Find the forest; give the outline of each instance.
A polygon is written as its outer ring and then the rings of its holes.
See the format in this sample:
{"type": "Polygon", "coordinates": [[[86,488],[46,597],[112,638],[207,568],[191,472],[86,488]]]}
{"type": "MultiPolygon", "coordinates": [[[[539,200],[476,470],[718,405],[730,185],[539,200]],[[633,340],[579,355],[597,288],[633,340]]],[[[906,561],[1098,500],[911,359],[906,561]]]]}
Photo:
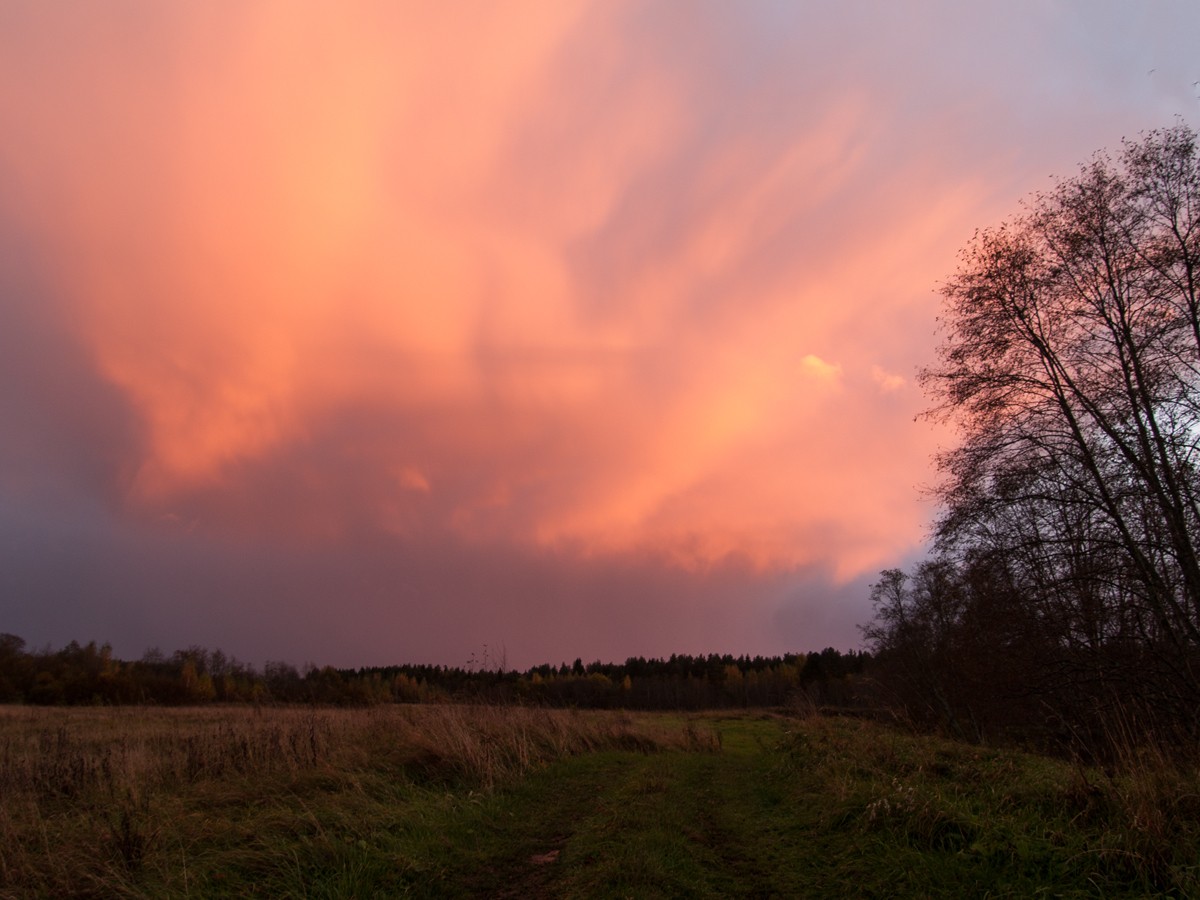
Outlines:
{"type": "Polygon", "coordinates": [[[845,705],[856,701],[855,685],[870,658],[866,652],[826,649],[818,653],[779,656],[673,655],[666,659],[629,658],[623,663],[544,664],[519,673],[485,658],[462,667],[414,664],[344,669],[270,661],[260,669],[222,653],[195,646],[166,655],[153,649],[134,662],[115,658],[109,645],[71,643],[58,650],[28,651],[20,637],[5,633],[0,636],[0,702],[42,705],[189,705],[213,703],[306,704],[365,706],[387,703],[515,703],[558,707],[681,710],[783,706],[801,697],[815,705],[845,705]]]}

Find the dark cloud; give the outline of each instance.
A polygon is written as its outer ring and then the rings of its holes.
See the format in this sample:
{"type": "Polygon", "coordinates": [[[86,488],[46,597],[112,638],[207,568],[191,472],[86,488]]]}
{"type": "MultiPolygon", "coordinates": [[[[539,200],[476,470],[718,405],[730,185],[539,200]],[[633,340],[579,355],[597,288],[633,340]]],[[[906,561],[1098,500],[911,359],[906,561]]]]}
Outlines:
{"type": "Polygon", "coordinates": [[[350,666],[398,661],[464,663],[486,645],[493,654],[504,651],[511,666],[524,667],[538,663],[708,652],[780,653],[830,645],[848,647],[865,609],[859,583],[837,586],[822,572],[758,573],[737,563],[689,573],[655,559],[575,557],[516,547],[465,545],[452,539],[405,541],[377,533],[326,548],[300,547],[293,542],[242,542],[101,524],[85,516],[74,524],[60,520],[53,530],[1,519],[0,588],[6,600],[5,628],[36,643],[62,644],[71,639],[110,641],[119,653],[134,657],[150,646],[172,649],[194,643],[217,647],[254,662],[277,658],[350,666]]]}

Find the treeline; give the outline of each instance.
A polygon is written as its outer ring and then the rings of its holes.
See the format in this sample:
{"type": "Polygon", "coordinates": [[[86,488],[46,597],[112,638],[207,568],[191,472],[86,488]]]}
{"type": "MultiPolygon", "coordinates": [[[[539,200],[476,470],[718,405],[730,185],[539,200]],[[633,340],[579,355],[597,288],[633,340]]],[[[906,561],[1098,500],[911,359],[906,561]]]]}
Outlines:
{"type": "Polygon", "coordinates": [[[782,706],[800,698],[821,706],[850,706],[858,701],[857,687],[870,656],[864,652],[826,649],[818,653],[790,654],[780,657],[717,655],[673,655],[666,659],[629,658],[623,663],[603,663],[543,664],[521,673],[499,669],[476,671],[435,666],[402,666],[348,670],[321,670],[314,678],[330,685],[335,693],[338,685],[375,684],[391,701],[436,701],[440,696],[556,706],[655,710],[782,706]]]}
{"type": "Polygon", "coordinates": [[[46,705],[184,705],[214,703],[293,703],[358,706],[391,703],[487,702],[587,708],[695,709],[780,706],[800,700],[821,706],[852,705],[868,654],[829,648],[819,653],[781,656],[673,655],[667,659],[632,658],[621,664],[594,662],[538,666],[522,672],[497,667],[414,665],[342,669],[269,662],[260,670],[223,653],[195,646],[166,655],[154,649],[135,662],[115,658],[109,645],[70,643],[59,650],[28,651],[22,638],[0,634],[0,702],[46,705]]]}
{"type": "Polygon", "coordinates": [[[955,426],[960,444],[938,457],[942,476],[934,558],[908,573],[889,570],[875,587],[876,619],[865,631],[877,656],[876,679],[894,705],[915,719],[976,739],[1016,731],[1091,749],[1153,740],[1187,745],[1200,737],[1200,332],[1200,158],[1195,131],[1182,124],[1127,143],[1116,163],[1102,154],[1047,194],[1036,196],[1017,219],[976,235],[956,276],[946,284],[939,362],[921,375],[936,404],[931,414],[955,426]]]}

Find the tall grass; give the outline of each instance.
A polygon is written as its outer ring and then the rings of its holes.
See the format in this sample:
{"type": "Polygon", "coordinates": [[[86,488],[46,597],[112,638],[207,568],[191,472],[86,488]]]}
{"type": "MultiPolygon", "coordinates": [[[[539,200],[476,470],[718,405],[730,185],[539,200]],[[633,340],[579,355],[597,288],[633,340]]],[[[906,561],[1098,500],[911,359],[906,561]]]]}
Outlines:
{"type": "Polygon", "coordinates": [[[38,709],[0,706],[0,897],[141,895],[143,869],[185,868],[169,877],[186,885],[188,859],[213,836],[188,830],[203,819],[198,802],[252,810],[283,794],[298,799],[311,790],[362,790],[357,773],[383,772],[387,780],[487,792],[563,756],[598,750],[716,749],[711,733],[664,725],[664,719],[609,713],[491,707],[405,707],[362,710],[245,708],[163,709],[38,709]]]}
{"type": "Polygon", "coordinates": [[[1178,887],[1188,896],[1200,895],[1200,749],[1181,744],[1179,740],[1162,741],[1154,731],[1144,728],[1132,712],[1118,706],[1107,718],[1102,741],[1108,763],[1099,767],[1077,763],[1075,792],[1088,798],[1093,815],[1103,815],[1110,827],[1112,845],[1127,856],[1157,884],[1178,887]]]}
{"type": "Polygon", "coordinates": [[[715,732],[697,729],[688,721],[681,729],[666,726],[662,717],[638,717],[626,712],[605,713],[492,706],[455,706],[447,707],[405,707],[398,713],[409,727],[404,731],[404,749],[429,777],[456,778],[488,790],[554,760],[576,754],[601,750],[652,752],[667,749],[714,751],[720,748],[715,732]]]}
{"type": "Polygon", "coordinates": [[[1176,746],[1169,753],[1140,734],[1114,735],[1115,760],[1104,766],[986,747],[888,729],[865,722],[816,718],[795,729],[782,747],[782,765],[820,788],[829,801],[822,825],[834,832],[854,832],[895,853],[884,861],[900,874],[918,864],[932,866],[953,861],[946,873],[969,864],[988,874],[999,895],[1020,895],[1042,883],[1122,886],[1122,893],[1134,884],[1147,896],[1200,896],[1200,767],[1180,755],[1176,746]]]}

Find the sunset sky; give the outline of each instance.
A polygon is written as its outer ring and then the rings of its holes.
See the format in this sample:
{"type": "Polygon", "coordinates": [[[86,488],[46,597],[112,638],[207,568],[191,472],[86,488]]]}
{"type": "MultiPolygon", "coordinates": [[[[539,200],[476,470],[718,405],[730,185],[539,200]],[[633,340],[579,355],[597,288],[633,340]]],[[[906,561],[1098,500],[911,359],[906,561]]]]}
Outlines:
{"type": "Polygon", "coordinates": [[[919,559],[932,515],[930,453],[954,437],[915,416],[927,405],[914,376],[936,347],[937,290],[976,228],[995,224],[1100,149],[1178,120],[1200,124],[1200,5],[1193,0],[866,3],[849,0],[574,2],[51,2],[0,0],[0,627],[37,647],[97,639],[124,657],[200,644],[252,661],[463,664],[487,650],[512,665],[707,652],[766,654],[856,646],[877,571],[919,559]]]}

